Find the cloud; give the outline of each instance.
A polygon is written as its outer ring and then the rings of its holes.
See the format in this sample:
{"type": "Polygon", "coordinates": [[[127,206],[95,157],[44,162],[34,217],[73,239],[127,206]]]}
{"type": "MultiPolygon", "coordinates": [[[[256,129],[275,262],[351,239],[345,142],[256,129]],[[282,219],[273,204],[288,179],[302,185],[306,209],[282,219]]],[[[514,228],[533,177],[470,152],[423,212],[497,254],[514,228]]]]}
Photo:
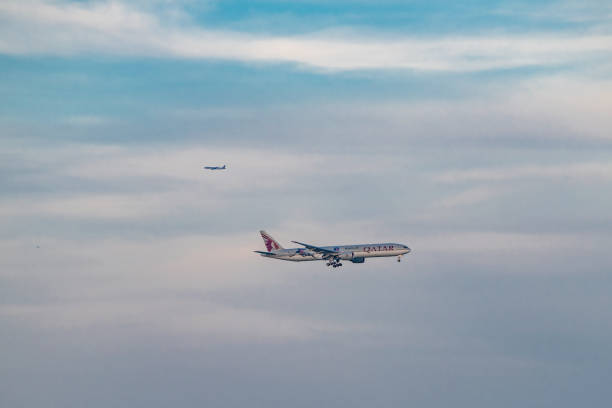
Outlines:
{"type": "Polygon", "coordinates": [[[612,15],[612,7],[609,2],[600,0],[594,0],[587,2],[576,0],[560,0],[562,1],[547,2],[539,4],[533,2],[505,5],[499,7],[492,13],[496,14],[525,17],[541,22],[552,21],[568,23],[597,23],[602,29],[609,28],[610,18],[612,15]]]}
{"type": "MultiPolygon", "coordinates": [[[[610,372],[612,266],[610,147],[612,88],[600,64],[600,76],[565,72],[554,77],[514,75],[347,75],[342,78],[275,69],[166,61],[40,59],[4,57],[9,105],[0,115],[0,322],[1,400],[8,406],[174,406],[189,407],[382,405],[557,406],[605,405],[611,394],[601,381],[610,372]],[[263,227],[288,248],[292,239],[319,244],[396,241],[408,244],[415,251],[398,263],[393,259],[372,259],[331,272],[323,263],[292,263],[265,259],[251,251],[264,248],[257,231],[263,227]],[[204,173],[202,164],[229,164],[226,173],[204,173]],[[261,98],[260,93],[278,94],[285,89],[281,101],[261,98]]],[[[24,55],[151,55],[166,58],[231,58],[243,61],[284,61],[322,69],[339,66],[399,66],[408,50],[391,47],[408,40],[340,31],[280,37],[205,29],[181,15],[169,16],[142,0],[131,2],[1,2],[0,41],[24,55]],[[199,50],[198,38],[219,36],[221,47],[199,50]]],[[[471,52],[452,45],[433,50],[444,38],[420,38],[412,51],[416,57],[432,57],[432,67],[464,61],[471,52]]],[[[512,59],[486,47],[487,60],[468,60],[468,69],[481,69],[493,60],[503,64],[512,59]]],[[[517,44],[525,52],[553,62],[531,44],[517,44]]],[[[585,56],[571,45],[564,62],[585,56]]]]}
{"type": "MultiPolygon", "coordinates": [[[[29,149],[18,153],[22,160],[12,163],[5,163],[6,171],[12,173],[22,188],[11,197],[7,194],[0,201],[0,217],[59,217],[65,220],[72,219],[140,221],[176,216],[215,214],[225,210],[243,208],[241,197],[268,197],[280,199],[291,192],[301,196],[317,192],[337,189],[339,178],[355,179],[380,170],[380,164],[374,159],[356,166],[360,159],[344,153],[314,153],[243,147],[187,147],[167,148],[161,151],[145,147],[139,148],[99,147],[84,145],[70,145],[43,150],[29,149]],[[202,165],[228,165],[228,170],[224,172],[203,171],[202,165]],[[36,194],[38,198],[24,197],[24,189],[36,194]],[[66,191],[56,186],[66,183],[66,191]],[[55,185],[52,190],[45,189],[50,184],[55,185]]],[[[387,160],[388,169],[392,170],[392,163],[399,165],[397,158],[387,160]]]]}
{"type": "Polygon", "coordinates": [[[109,119],[105,117],[97,115],[80,115],[76,116],[72,116],[65,118],[64,123],[81,127],[97,126],[102,125],[109,123],[109,119]]]}
{"type": "Polygon", "coordinates": [[[226,236],[200,234],[167,239],[152,237],[135,241],[116,236],[111,239],[98,239],[94,242],[81,239],[44,238],[37,241],[41,248],[36,248],[30,239],[0,240],[0,251],[6,255],[0,261],[0,279],[3,283],[3,300],[0,304],[0,319],[4,323],[47,333],[76,332],[90,336],[95,332],[102,342],[120,343],[134,336],[171,337],[186,344],[200,346],[206,344],[231,341],[238,343],[311,340],[323,337],[370,331],[368,325],[262,307],[242,307],[218,294],[237,293],[248,288],[252,290],[268,290],[283,284],[287,277],[279,263],[272,264],[251,252],[261,244],[257,234],[252,231],[247,234],[234,234],[226,236]]]}
{"type": "Polygon", "coordinates": [[[471,205],[483,202],[507,193],[510,192],[506,189],[485,187],[474,187],[464,191],[445,197],[433,204],[438,207],[450,208],[460,206],[471,205]]]}
{"type": "Polygon", "coordinates": [[[607,108],[612,102],[612,81],[602,78],[586,77],[575,74],[557,74],[533,78],[468,82],[469,89],[452,89],[466,86],[465,80],[452,80],[451,95],[410,96],[407,100],[391,98],[380,99],[376,92],[365,94],[373,96],[345,101],[333,101],[334,96],[324,93],[324,99],[316,104],[305,103],[257,107],[184,109],[157,113],[157,116],[167,115],[169,120],[178,122],[177,126],[186,126],[212,138],[218,133],[226,140],[254,144],[265,141],[278,147],[286,145],[289,136],[293,144],[309,145],[308,149],[330,149],[355,152],[361,150],[381,151],[417,145],[474,145],[484,148],[494,144],[520,147],[551,146],[560,142],[605,143],[611,139],[612,118],[607,108]]]}
{"type": "Polygon", "coordinates": [[[499,253],[513,254],[514,256],[518,253],[525,255],[533,253],[539,254],[561,252],[581,246],[603,250],[607,245],[594,238],[590,239],[588,245],[582,236],[567,234],[532,234],[497,232],[465,232],[459,233],[447,232],[443,234],[422,235],[419,239],[420,251],[424,252],[449,253],[471,253],[488,254],[488,259],[495,258],[490,254],[495,252],[495,257],[499,257],[499,253]]]}
{"type": "Polygon", "coordinates": [[[247,343],[257,340],[261,341],[306,340],[321,336],[366,330],[365,325],[354,325],[286,315],[280,313],[263,310],[233,308],[204,301],[171,299],[145,300],[128,300],[110,299],[106,301],[93,301],[75,302],[65,301],[60,304],[26,305],[1,305],[0,310],[0,319],[7,321],[16,321],[42,331],[91,330],[102,333],[109,330],[121,333],[116,339],[120,339],[129,333],[143,335],[147,333],[157,336],[178,336],[193,345],[217,341],[229,341],[247,343]]]}
{"type": "Polygon", "coordinates": [[[612,162],[585,162],[581,163],[573,163],[554,165],[525,165],[502,168],[485,168],[462,170],[447,171],[433,176],[434,180],[447,183],[486,181],[501,181],[521,179],[567,179],[573,181],[582,181],[605,182],[612,181],[612,162]]]}
{"type": "Polygon", "coordinates": [[[178,23],[172,19],[146,12],[116,1],[88,3],[47,2],[34,0],[23,2],[15,1],[3,2],[0,6],[0,17],[4,22],[0,31],[0,53],[14,55],[74,55],[93,54],[146,57],[235,60],[245,62],[292,63],[311,68],[334,71],[352,70],[403,69],[423,71],[475,71],[533,66],[552,66],[580,62],[593,57],[606,57],[612,49],[612,37],[604,34],[579,34],[545,33],[525,35],[508,35],[458,36],[441,38],[429,37],[422,38],[372,35],[347,29],[331,29],[316,33],[292,36],[270,36],[204,28],[182,20],[178,23]]]}
{"type": "Polygon", "coordinates": [[[59,216],[63,218],[117,219],[136,219],[163,215],[169,210],[163,203],[169,199],[160,193],[138,194],[89,194],[77,194],[70,196],[49,198],[43,201],[20,200],[10,201],[4,201],[0,207],[0,216],[9,217],[23,215],[46,215],[59,216]]]}

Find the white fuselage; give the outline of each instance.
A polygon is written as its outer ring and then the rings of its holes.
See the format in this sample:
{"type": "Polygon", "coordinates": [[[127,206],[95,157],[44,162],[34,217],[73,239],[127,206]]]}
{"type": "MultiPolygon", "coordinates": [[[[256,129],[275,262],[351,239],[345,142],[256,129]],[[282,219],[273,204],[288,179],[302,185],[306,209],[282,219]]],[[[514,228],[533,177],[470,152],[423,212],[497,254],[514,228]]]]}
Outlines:
{"type": "MultiPolygon", "coordinates": [[[[410,248],[402,244],[392,243],[379,243],[377,244],[341,245],[337,246],[326,246],[321,248],[338,253],[338,257],[343,260],[350,260],[354,262],[357,260],[373,257],[383,257],[398,256],[406,254],[410,252],[410,248]]],[[[271,251],[267,253],[261,253],[262,256],[271,258],[297,262],[302,261],[310,261],[323,260],[327,258],[325,255],[306,248],[292,248],[288,249],[282,249],[271,251]]]]}

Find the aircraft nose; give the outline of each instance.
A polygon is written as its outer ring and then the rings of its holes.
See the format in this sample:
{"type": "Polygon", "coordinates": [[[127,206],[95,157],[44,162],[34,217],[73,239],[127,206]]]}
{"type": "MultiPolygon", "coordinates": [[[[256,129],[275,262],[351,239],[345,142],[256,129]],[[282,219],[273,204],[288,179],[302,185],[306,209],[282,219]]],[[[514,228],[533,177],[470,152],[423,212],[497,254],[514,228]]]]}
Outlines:
{"type": "Polygon", "coordinates": [[[411,248],[410,248],[406,246],[405,247],[406,254],[412,253],[411,252],[411,248]]]}

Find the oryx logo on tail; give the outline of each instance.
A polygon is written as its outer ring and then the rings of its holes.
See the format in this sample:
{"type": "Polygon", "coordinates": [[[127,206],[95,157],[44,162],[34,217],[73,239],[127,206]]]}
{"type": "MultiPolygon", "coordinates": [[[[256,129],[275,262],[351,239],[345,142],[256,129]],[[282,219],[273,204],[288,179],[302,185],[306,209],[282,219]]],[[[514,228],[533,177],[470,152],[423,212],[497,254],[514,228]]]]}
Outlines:
{"type": "Polygon", "coordinates": [[[270,252],[274,250],[279,250],[284,248],[275,240],[268,234],[265,231],[261,230],[260,233],[264,241],[267,251],[270,252]]]}

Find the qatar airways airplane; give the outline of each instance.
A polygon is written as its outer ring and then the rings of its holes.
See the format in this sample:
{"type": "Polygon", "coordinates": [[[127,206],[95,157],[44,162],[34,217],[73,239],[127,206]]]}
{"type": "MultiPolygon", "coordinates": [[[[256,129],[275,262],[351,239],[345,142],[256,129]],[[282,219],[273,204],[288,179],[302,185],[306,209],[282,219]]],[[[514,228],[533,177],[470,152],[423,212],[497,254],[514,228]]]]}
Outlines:
{"type": "Polygon", "coordinates": [[[310,261],[323,260],[327,261],[327,266],[337,267],[342,266],[341,260],[348,260],[354,263],[365,263],[365,258],[374,257],[386,257],[397,256],[397,261],[400,262],[402,256],[411,252],[411,249],[406,245],[394,243],[361,244],[355,245],[344,245],[319,247],[295,241],[291,241],[304,247],[298,248],[285,249],[280,244],[264,231],[260,231],[268,252],[260,251],[254,251],[264,257],[289,261],[310,261]]]}

